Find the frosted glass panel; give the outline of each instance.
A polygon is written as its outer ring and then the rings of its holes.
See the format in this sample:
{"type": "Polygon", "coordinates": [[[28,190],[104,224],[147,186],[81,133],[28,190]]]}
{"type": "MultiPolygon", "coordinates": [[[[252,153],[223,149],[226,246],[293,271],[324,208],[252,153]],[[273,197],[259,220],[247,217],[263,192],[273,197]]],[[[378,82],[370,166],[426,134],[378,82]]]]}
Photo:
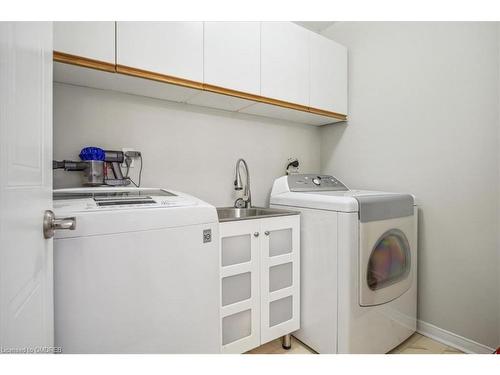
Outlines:
{"type": "Polygon", "coordinates": [[[271,292],[288,287],[292,285],[292,279],[293,275],[292,263],[287,263],[271,267],[269,270],[269,291],[271,292]]]}
{"type": "Polygon", "coordinates": [[[250,272],[245,273],[223,278],[222,281],[222,305],[224,306],[248,299],[251,297],[251,276],[250,272]]]}
{"type": "Polygon", "coordinates": [[[291,253],[292,249],[292,230],[293,229],[290,228],[281,230],[271,231],[269,235],[269,254],[271,257],[284,254],[291,253]]]}
{"type": "Polygon", "coordinates": [[[289,320],[292,319],[293,309],[293,296],[289,296],[284,298],[274,301],[270,303],[269,314],[269,326],[271,327],[289,320]]]}
{"type": "Polygon", "coordinates": [[[221,258],[222,266],[227,266],[235,264],[247,262],[251,260],[251,237],[250,234],[227,237],[222,238],[221,244],[222,254],[221,258]]]}
{"type": "Polygon", "coordinates": [[[223,318],[222,323],[222,339],[223,345],[225,345],[248,336],[251,334],[251,310],[246,310],[223,318]]]}

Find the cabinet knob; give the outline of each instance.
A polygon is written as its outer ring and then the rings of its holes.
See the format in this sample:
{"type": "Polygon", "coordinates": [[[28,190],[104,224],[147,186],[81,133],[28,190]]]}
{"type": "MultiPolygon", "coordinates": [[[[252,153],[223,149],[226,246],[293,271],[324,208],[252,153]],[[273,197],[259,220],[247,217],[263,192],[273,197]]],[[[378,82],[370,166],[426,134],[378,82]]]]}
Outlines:
{"type": "Polygon", "coordinates": [[[264,233],[267,237],[268,235],[269,237],[270,233],[269,231],[265,231],[264,233]]]}
{"type": "Polygon", "coordinates": [[[254,237],[258,237],[259,236],[259,232],[255,232],[254,235],[254,237]]]}

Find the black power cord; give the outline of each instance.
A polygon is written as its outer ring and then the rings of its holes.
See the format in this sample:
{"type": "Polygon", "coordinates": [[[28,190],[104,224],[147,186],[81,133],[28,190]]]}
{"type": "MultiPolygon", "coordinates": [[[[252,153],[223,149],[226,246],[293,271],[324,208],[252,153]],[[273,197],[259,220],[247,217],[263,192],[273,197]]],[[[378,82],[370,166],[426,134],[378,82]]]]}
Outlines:
{"type": "Polygon", "coordinates": [[[287,176],[290,172],[289,173],[289,168],[292,167],[296,169],[298,169],[299,165],[299,160],[296,158],[290,158],[288,161],[288,163],[285,169],[286,171],[287,176]]]}
{"type": "Polygon", "coordinates": [[[142,175],[143,164],[142,153],[138,153],[138,155],[140,159],[141,166],[140,167],[138,184],[135,183],[131,177],[129,177],[130,166],[131,162],[131,157],[125,153],[126,157],[125,159],[126,171],[125,177],[129,180],[130,180],[132,184],[136,187],[140,187],[141,183],[142,175]]]}

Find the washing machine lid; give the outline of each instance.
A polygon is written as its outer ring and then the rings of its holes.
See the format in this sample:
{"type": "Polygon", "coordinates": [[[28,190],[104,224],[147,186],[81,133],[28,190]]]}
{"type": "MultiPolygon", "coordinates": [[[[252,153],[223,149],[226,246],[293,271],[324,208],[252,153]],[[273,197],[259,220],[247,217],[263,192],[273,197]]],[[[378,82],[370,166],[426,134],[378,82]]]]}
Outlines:
{"type": "Polygon", "coordinates": [[[53,192],[54,208],[72,211],[101,211],[130,210],[148,208],[167,208],[185,206],[193,206],[197,204],[197,200],[184,194],[171,191],[166,189],[158,188],[113,187],[95,187],[93,188],[81,188],[55,189],[53,192]]]}
{"type": "Polygon", "coordinates": [[[345,212],[361,212],[360,219],[364,221],[380,220],[395,217],[407,216],[413,214],[414,196],[407,194],[361,190],[352,190],[335,177],[327,175],[298,174],[280,177],[274,181],[270,202],[274,205],[279,205],[345,212]]]}
{"type": "Polygon", "coordinates": [[[270,201],[271,205],[279,205],[295,207],[316,209],[346,212],[358,212],[358,201],[351,196],[344,193],[332,194],[323,194],[311,192],[288,192],[277,195],[272,195],[270,201]]]}
{"type": "Polygon", "coordinates": [[[100,187],[94,188],[59,189],[54,191],[54,212],[57,217],[76,217],[76,230],[56,231],[55,239],[70,238],[97,235],[105,235],[118,233],[144,231],[204,224],[219,223],[215,207],[197,198],[184,193],[168,189],[148,188],[135,188],[100,187]]]}

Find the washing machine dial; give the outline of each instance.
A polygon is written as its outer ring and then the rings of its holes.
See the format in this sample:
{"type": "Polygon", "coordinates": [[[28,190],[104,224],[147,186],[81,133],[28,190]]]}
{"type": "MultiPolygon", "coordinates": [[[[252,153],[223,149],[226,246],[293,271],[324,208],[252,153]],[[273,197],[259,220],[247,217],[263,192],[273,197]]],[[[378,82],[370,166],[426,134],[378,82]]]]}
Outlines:
{"type": "Polygon", "coordinates": [[[321,178],[319,177],[315,177],[317,178],[313,178],[312,182],[317,186],[319,186],[321,183],[321,178]]]}

